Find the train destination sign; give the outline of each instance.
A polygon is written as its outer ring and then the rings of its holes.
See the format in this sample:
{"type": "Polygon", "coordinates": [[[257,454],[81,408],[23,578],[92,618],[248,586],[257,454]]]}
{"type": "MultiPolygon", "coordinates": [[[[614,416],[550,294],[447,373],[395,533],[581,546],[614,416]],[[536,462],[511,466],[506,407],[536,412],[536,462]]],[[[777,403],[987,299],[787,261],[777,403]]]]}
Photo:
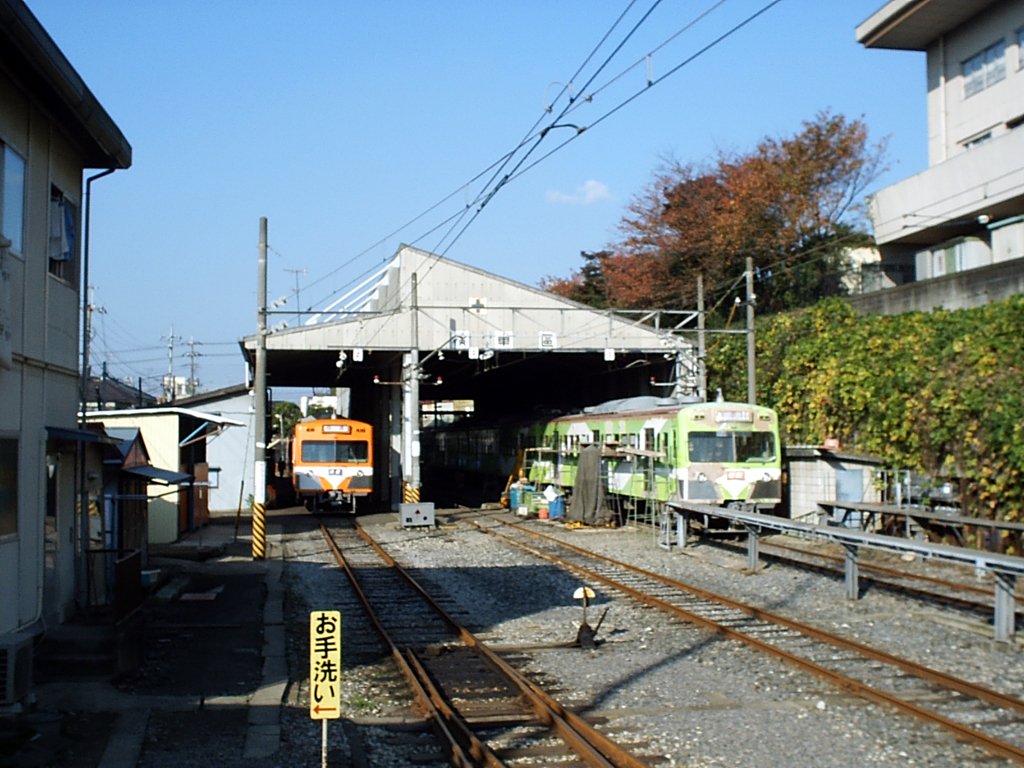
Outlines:
{"type": "Polygon", "coordinates": [[[315,720],[336,719],[340,717],[340,682],[342,658],[341,653],[341,615],[339,611],[313,611],[310,615],[310,717],[315,720]]]}

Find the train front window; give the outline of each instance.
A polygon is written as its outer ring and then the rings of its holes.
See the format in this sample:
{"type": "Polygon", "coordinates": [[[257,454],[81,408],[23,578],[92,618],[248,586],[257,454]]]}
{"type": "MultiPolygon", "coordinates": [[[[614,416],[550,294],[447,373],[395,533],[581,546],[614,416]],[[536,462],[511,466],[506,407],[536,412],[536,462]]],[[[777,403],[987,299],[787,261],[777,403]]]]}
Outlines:
{"type": "Polygon", "coordinates": [[[307,440],[302,442],[301,455],[301,461],[305,463],[366,463],[369,459],[369,444],[365,441],[325,441],[307,440]]]}
{"type": "Polygon", "coordinates": [[[710,432],[691,432],[688,436],[688,449],[690,463],[732,463],[769,462],[776,460],[775,436],[770,432],[710,432]]]}
{"type": "Polygon", "coordinates": [[[736,444],[737,461],[747,463],[770,462],[776,460],[776,453],[774,435],[770,432],[734,433],[736,444]]]}

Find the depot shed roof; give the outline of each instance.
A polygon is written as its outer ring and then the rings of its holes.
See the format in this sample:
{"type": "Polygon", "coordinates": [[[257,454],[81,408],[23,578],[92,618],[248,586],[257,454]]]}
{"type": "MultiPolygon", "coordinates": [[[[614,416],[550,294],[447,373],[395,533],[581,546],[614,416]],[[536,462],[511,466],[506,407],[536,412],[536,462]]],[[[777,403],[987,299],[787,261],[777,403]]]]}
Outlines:
{"type": "MultiPolygon", "coordinates": [[[[399,351],[415,349],[427,354],[440,350],[467,351],[485,356],[510,352],[585,353],[611,351],[641,353],[663,353],[693,347],[666,328],[657,328],[638,314],[634,316],[589,307],[524,284],[405,245],[379,271],[326,309],[306,317],[300,327],[272,332],[267,337],[268,370],[275,369],[274,358],[296,360],[286,353],[311,353],[318,350],[343,351],[399,351]]],[[[243,340],[244,354],[253,359],[256,336],[243,340]]],[[[281,383],[281,372],[273,376],[281,383]]]]}

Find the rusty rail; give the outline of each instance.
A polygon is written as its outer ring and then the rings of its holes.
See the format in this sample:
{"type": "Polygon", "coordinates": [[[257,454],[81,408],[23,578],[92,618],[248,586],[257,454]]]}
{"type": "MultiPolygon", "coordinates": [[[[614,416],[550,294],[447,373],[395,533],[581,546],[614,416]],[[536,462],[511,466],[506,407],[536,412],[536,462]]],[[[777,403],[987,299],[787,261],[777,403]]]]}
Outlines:
{"type": "MultiPolygon", "coordinates": [[[[462,626],[356,522],[352,521],[353,527],[368,545],[415,590],[450,627],[463,643],[474,650],[512,685],[519,690],[539,721],[555,731],[585,765],[595,768],[649,768],[646,764],[603,735],[575,714],[566,710],[540,688],[528,680],[462,626]]],[[[477,739],[467,724],[446,702],[443,696],[433,685],[419,660],[411,650],[407,651],[408,661],[398,650],[375,615],[369,601],[355,580],[355,575],[346,563],[345,569],[376,629],[401,660],[400,666],[416,681],[413,687],[425,701],[427,710],[436,713],[436,722],[443,725],[441,732],[446,740],[453,730],[462,737],[453,748],[453,766],[476,765],[499,766],[503,764],[488,747],[477,739]],[[484,762],[454,762],[474,757],[484,762]]],[[[325,526],[320,527],[340,563],[344,558],[325,526]]]]}
{"type": "MultiPolygon", "coordinates": [[[[940,725],[960,738],[982,746],[994,754],[1024,763],[1024,750],[834,671],[737,630],[648,594],[584,567],[567,561],[472,521],[467,521],[482,531],[505,540],[544,559],[615,589],[642,603],[658,608],[698,625],[761,650],[874,703],[889,705],[929,723],[940,725]]],[[[758,619],[780,625],[809,637],[862,655],[867,658],[893,665],[920,678],[995,706],[1024,712],[1024,701],[894,656],[870,647],[775,614],[581,548],[555,538],[494,517],[489,518],[509,527],[556,544],[573,552],[654,580],[676,589],[739,611],[758,619]]]]}

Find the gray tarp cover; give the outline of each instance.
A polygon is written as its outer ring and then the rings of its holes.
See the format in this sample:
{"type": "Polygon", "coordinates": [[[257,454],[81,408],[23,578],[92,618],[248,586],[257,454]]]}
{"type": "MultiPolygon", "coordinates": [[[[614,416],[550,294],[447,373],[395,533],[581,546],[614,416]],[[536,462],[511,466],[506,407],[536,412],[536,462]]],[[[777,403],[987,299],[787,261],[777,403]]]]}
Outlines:
{"type": "Polygon", "coordinates": [[[601,459],[601,446],[592,445],[580,450],[574,487],[570,505],[567,515],[567,521],[581,523],[588,525],[605,525],[611,520],[611,515],[604,502],[604,490],[602,484],[601,459]]]}

